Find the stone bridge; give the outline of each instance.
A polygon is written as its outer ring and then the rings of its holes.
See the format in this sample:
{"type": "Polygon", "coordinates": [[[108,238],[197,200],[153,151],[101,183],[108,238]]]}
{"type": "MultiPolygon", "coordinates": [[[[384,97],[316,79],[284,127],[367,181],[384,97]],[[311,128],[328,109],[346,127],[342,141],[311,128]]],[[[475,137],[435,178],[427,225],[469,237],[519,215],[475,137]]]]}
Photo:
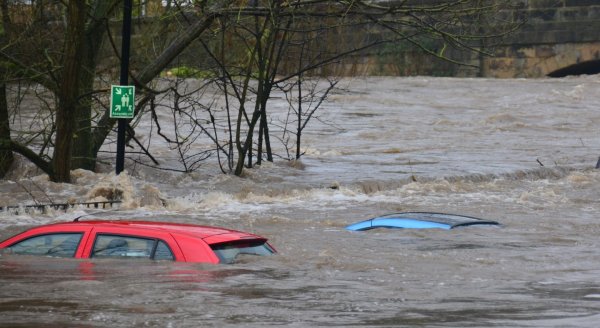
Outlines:
{"type": "Polygon", "coordinates": [[[494,47],[492,56],[481,56],[477,54],[463,52],[459,53],[450,50],[449,56],[472,66],[460,66],[417,53],[406,53],[400,57],[384,58],[379,54],[368,54],[359,59],[355,57],[351,64],[343,64],[335,72],[341,75],[365,74],[370,75],[420,75],[513,78],[532,78],[548,76],[560,77],[568,75],[591,74],[600,73],[600,0],[520,0],[522,4],[517,13],[519,17],[527,17],[527,22],[515,33],[494,47]]]}
{"type": "Polygon", "coordinates": [[[590,74],[600,73],[600,0],[524,0],[525,9],[528,20],[526,24],[504,44],[500,45],[496,50],[493,57],[483,58],[480,68],[479,76],[508,78],[519,77],[534,77],[553,76],[557,77],[569,75],[590,74]]]}

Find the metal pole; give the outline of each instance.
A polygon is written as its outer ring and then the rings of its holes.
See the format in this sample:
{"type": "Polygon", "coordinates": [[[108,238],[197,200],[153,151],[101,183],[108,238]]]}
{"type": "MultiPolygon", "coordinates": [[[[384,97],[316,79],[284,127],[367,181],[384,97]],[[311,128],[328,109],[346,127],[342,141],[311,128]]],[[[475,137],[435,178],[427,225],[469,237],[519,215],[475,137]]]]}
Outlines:
{"type": "MultiPolygon", "coordinates": [[[[128,85],[128,75],[130,51],[131,26],[132,6],[132,0],[124,0],[123,14],[122,37],[121,57],[120,80],[120,85],[124,86],[128,85]]],[[[127,125],[127,119],[118,119],[117,142],[116,175],[120,174],[124,170],[125,147],[125,133],[127,125]]]]}

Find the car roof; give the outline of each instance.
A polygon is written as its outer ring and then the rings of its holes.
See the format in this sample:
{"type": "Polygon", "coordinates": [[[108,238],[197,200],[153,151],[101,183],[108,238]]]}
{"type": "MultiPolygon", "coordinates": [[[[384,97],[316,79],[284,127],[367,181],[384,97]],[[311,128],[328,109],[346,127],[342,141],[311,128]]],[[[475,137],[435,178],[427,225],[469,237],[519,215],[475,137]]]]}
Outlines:
{"type": "Polygon", "coordinates": [[[53,226],[53,227],[68,226],[85,226],[109,228],[109,227],[122,228],[131,228],[145,230],[161,231],[165,232],[182,234],[202,239],[225,234],[240,237],[253,237],[262,238],[249,233],[224,228],[200,225],[168,222],[148,221],[124,220],[84,220],[82,221],[76,220],[71,222],[63,222],[46,225],[46,227],[53,226]]]}
{"type": "Polygon", "coordinates": [[[347,230],[358,231],[369,230],[375,228],[403,228],[424,229],[431,228],[452,229],[458,227],[474,225],[500,225],[495,221],[485,220],[473,217],[461,215],[443,213],[427,212],[405,212],[386,215],[355,223],[346,227],[347,230]]]}

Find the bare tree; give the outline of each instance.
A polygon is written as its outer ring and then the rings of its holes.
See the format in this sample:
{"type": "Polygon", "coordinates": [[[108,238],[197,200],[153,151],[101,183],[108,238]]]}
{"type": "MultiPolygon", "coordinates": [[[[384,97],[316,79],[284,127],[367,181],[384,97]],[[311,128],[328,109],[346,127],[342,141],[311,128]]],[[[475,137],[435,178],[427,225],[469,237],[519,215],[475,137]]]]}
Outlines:
{"type": "MultiPolygon", "coordinates": [[[[200,69],[214,72],[210,81],[222,91],[227,114],[225,124],[211,119],[215,104],[198,99],[189,106],[179,107],[181,97],[173,102],[175,122],[194,125],[194,133],[187,135],[177,134],[173,144],[180,148],[185,171],[198,167],[188,155],[191,137],[201,134],[216,140],[212,151],[224,156],[225,166],[219,158],[222,169],[241,176],[244,167],[266,160],[273,161],[269,100],[274,90],[282,90],[288,85],[296,83],[299,93],[305,77],[311,75],[330,75],[338,64],[349,64],[354,56],[384,44],[408,43],[430,55],[453,62],[449,48],[482,54],[482,43],[489,49],[495,40],[519,27],[520,19],[509,10],[513,0],[462,0],[440,1],[404,0],[397,1],[275,0],[232,1],[170,1],[168,11],[161,12],[174,23],[160,31],[165,46],[145,46],[144,52],[153,55],[143,61],[135,57],[131,78],[143,92],[135,113],[142,115],[158,93],[149,84],[182,53],[192,45],[201,43],[203,51],[197,56],[209,59],[197,65],[200,69]],[[216,132],[216,126],[225,126],[228,142],[220,142],[216,132]],[[200,120],[198,116],[209,115],[208,121],[200,120]]],[[[105,97],[97,97],[109,83],[110,77],[102,77],[101,68],[102,40],[114,40],[109,21],[118,14],[118,0],[68,1],[36,2],[35,11],[14,15],[7,0],[2,3],[5,32],[10,17],[19,18],[22,32],[8,35],[0,52],[0,59],[8,69],[4,84],[19,80],[40,86],[56,97],[52,103],[55,128],[46,129],[41,140],[25,144],[1,128],[9,109],[3,110],[0,91],[0,156],[8,150],[22,154],[46,172],[55,181],[69,182],[72,168],[94,169],[98,152],[114,126],[115,120],[109,118],[105,97]],[[66,13],[66,20],[53,12],[66,13]]],[[[298,116],[297,143],[311,111],[299,104],[294,109],[298,116]]],[[[0,163],[10,163],[10,157],[0,157],[0,163]]],[[[112,41],[114,53],[118,56],[119,50],[112,41]]],[[[295,156],[300,156],[298,143],[295,156]]],[[[155,20],[161,24],[168,20],[155,20]]]]}
{"type": "Polygon", "coordinates": [[[303,154],[301,150],[303,132],[310,121],[314,118],[318,119],[316,114],[326,100],[328,96],[336,87],[340,80],[329,78],[326,79],[326,84],[323,86],[319,78],[306,79],[303,75],[299,75],[296,81],[283,90],[287,101],[289,105],[287,114],[282,129],[283,130],[281,139],[287,151],[287,158],[296,160],[300,159],[303,154]],[[291,137],[295,140],[294,147],[290,146],[290,141],[291,137]],[[295,146],[294,156],[290,156],[290,149],[294,149],[295,146]]]}
{"type": "MultiPolygon", "coordinates": [[[[207,49],[219,67],[222,80],[228,85],[227,92],[235,101],[228,105],[236,109],[234,142],[237,150],[237,162],[234,173],[240,175],[244,167],[251,167],[254,162],[252,149],[256,149],[256,163],[260,164],[264,154],[266,160],[273,161],[273,156],[270,143],[268,103],[273,89],[282,89],[289,80],[301,80],[305,74],[327,74],[336,70],[332,67],[354,55],[363,53],[369,49],[390,43],[407,43],[430,55],[450,61],[456,60],[448,56],[448,48],[477,52],[483,51],[478,46],[480,40],[500,37],[518,27],[518,20],[507,14],[499,14],[500,10],[509,5],[509,1],[466,0],[444,1],[357,1],[345,2],[320,0],[283,2],[267,1],[253,1],[250,5],[235,8],[233,16],[224,11],[220,17],[222,38],[227,38],[229,43],[237,45],[233,49],[217,48],[213,50],[207,49]]],[[[299,118],[297,133],[297,143],[303,127],[299,118]]],[[[303,108],[299,104],[296,109],[301,117],[303,108]]]]}

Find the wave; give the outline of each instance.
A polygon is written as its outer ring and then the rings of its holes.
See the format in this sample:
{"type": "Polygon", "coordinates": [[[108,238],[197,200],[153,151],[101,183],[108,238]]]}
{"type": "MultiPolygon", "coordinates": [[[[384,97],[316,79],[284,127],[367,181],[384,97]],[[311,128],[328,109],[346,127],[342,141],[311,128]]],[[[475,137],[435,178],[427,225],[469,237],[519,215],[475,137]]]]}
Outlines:
{"type": "MultiPolygon", "coordinates": [[[[495,180],[506,180],[510,181],[523,180],[528,180],[532,181],[539,180],[554,180],[564,178],[575,172],[579,172],[593,170],[593,168],[585,168],[570,166],[557,166],[553,167],[543,167],[527,170],[518,170],[510,172],[500,173],[475,174],[439,177],[416,177],[414,175],[402,180],[392,181],[380,181],[376,180],[362,181],[353,186],[346,186],[344,187],[358,190],[366,194],[372,194],[397,189],[408,184],[425,185],[434,186],[433,189],[452,191],[459,189],[466,183],[484,183],[491,182],[495,180]]],[[[574,181],[586,179],[580,174],[575,177],[573,177],[574,181]]]]}

